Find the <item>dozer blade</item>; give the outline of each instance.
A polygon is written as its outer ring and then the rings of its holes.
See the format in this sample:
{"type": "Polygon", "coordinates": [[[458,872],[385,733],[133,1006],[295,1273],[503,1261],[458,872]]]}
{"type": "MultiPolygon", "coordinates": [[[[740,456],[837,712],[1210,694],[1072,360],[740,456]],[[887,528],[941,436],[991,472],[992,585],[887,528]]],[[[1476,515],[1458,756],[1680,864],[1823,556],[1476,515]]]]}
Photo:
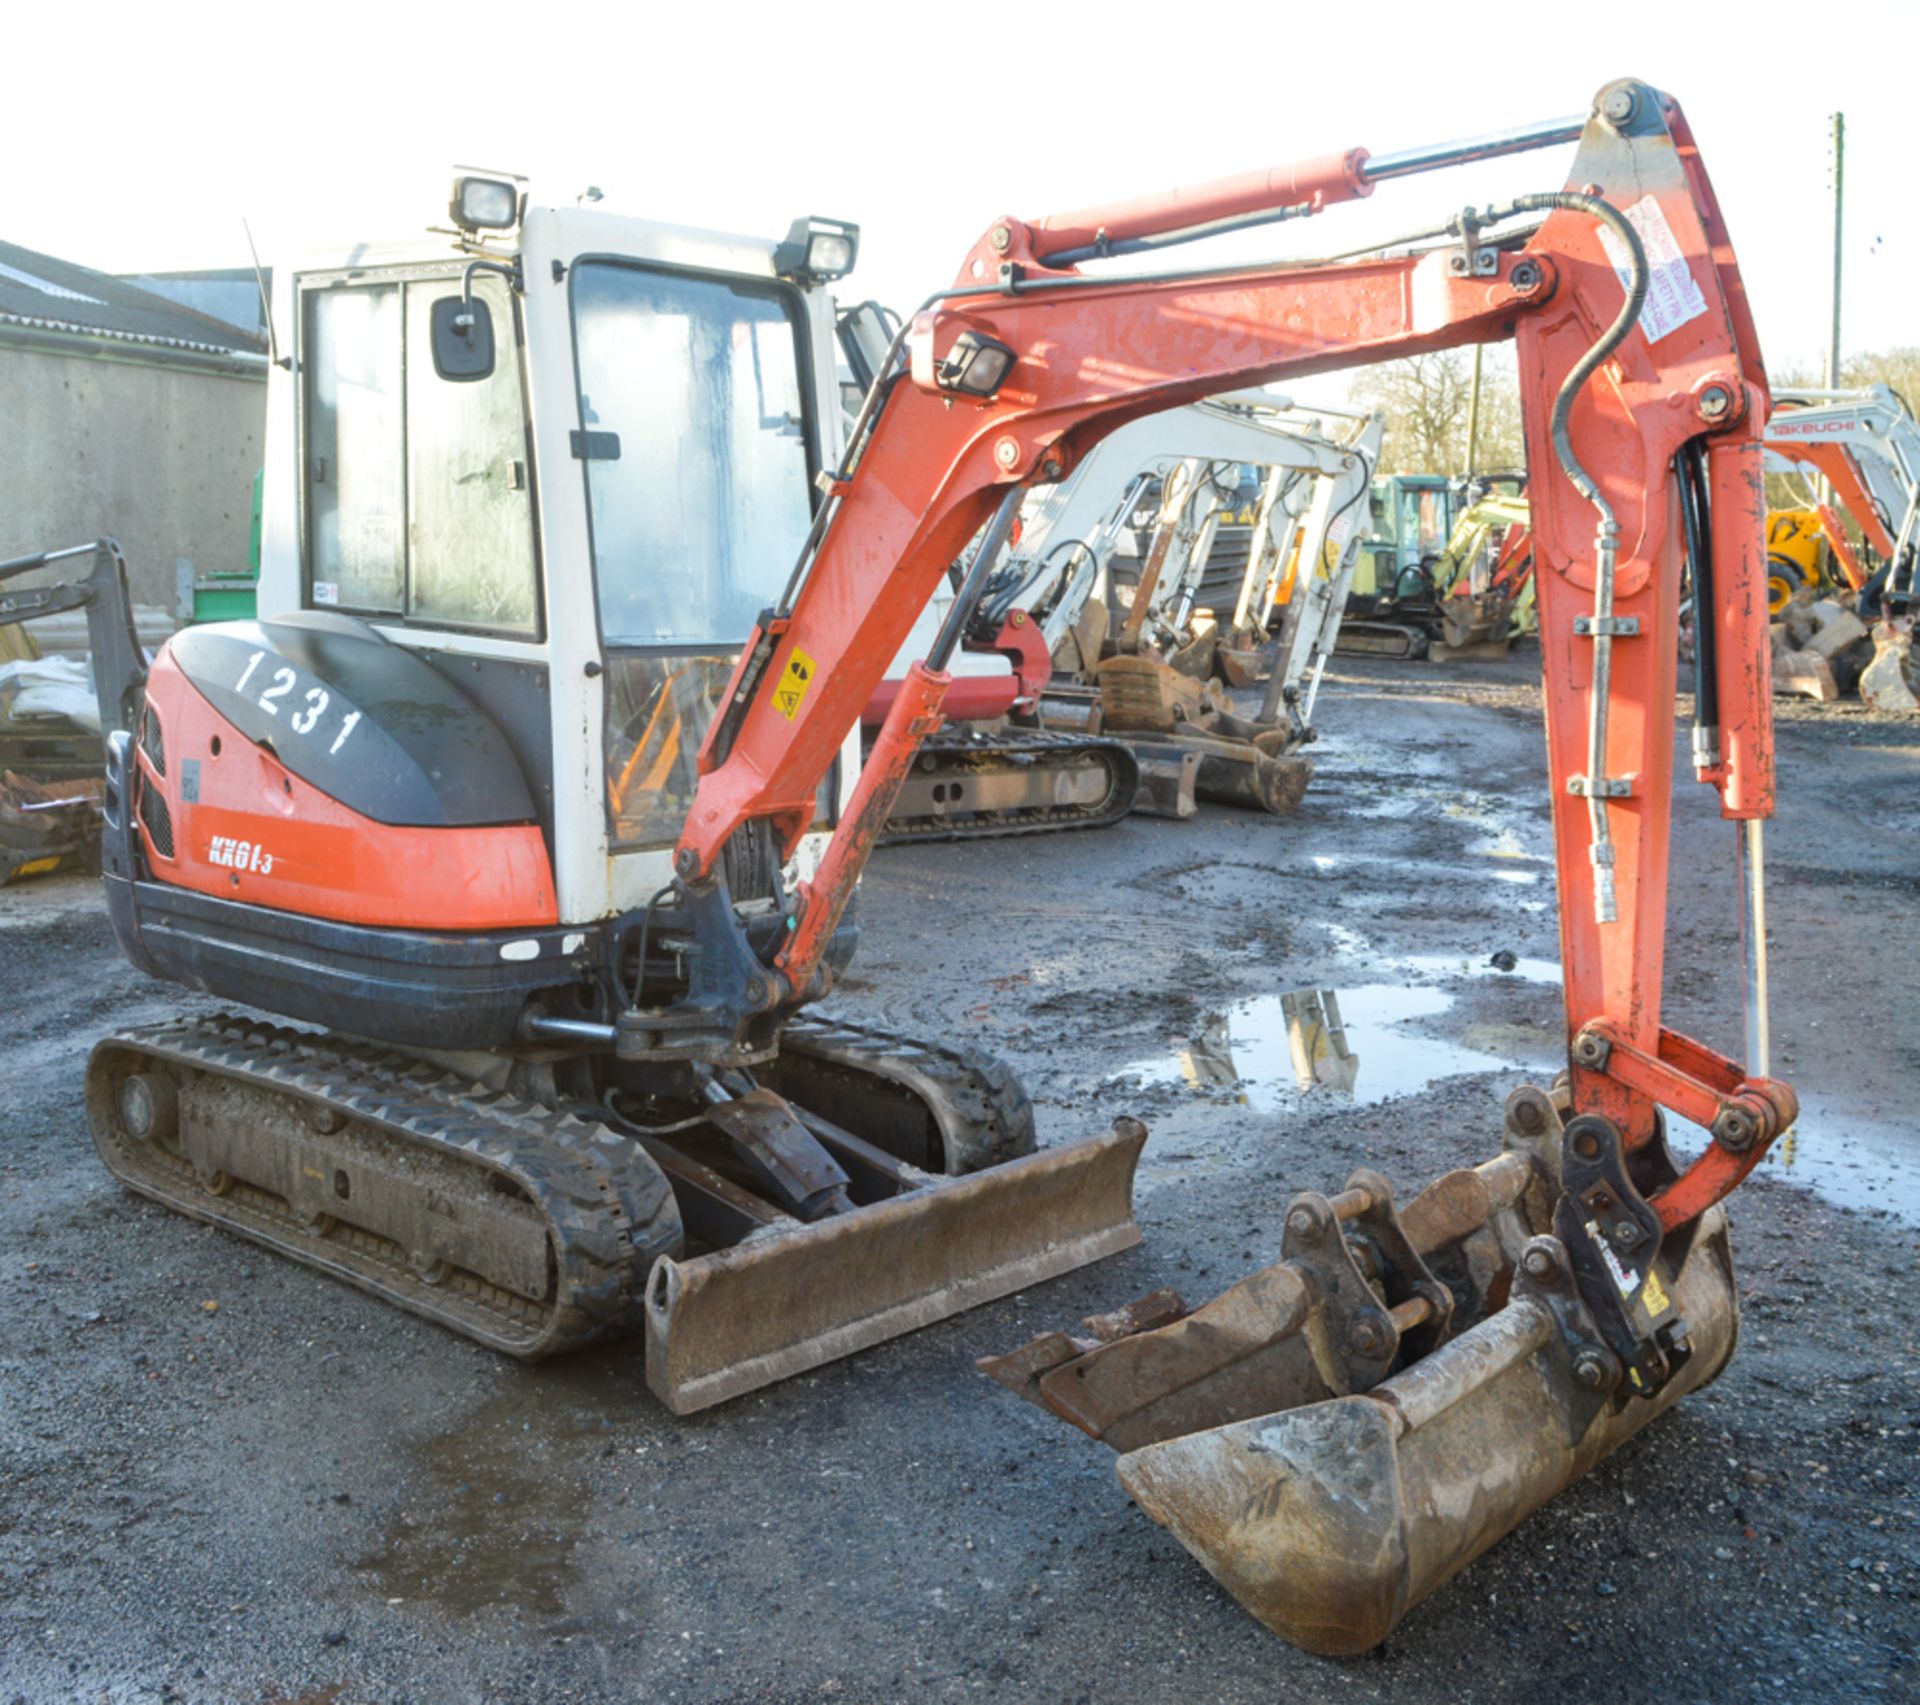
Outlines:
{"type": "Polygon", "coordinates": [[[1167,1440],[1120,1457],[1119,1480],[1147,1515],[1168,1528],[1246,1610],[1282,1637],[1325,1657],[1360,1654],[1383,1641],[1405,1613],[1683,1396],[1717,1377],[1732,1355],[1737,1331],[1737,1305],[1724,1213],[1716,1208],[1706,1219],[1677,1280],[1677,1299],[1689,1327],[1694,1353],[1652,1401],[1591,1390],[1581,1383],[1551,1297],[1522,1277],[1508,1306],[1373,1390],[1167,1440]]]}
{"type": "Polygon", "coordinates": [[[1124,1118],[1107,1135],[992,1166],[964,1177],[929,1178],[925,1188],[816,1223],[769,1230],[732,1247],[684,1260],[663,1257],[654,1264],[647,1292],[647,1377],[650,1387],[676,1414],[692,1413],[1120,1252],[1141,1241],[1131,1204],[1133,1177],[1147,1129],[1124,1118]]]}

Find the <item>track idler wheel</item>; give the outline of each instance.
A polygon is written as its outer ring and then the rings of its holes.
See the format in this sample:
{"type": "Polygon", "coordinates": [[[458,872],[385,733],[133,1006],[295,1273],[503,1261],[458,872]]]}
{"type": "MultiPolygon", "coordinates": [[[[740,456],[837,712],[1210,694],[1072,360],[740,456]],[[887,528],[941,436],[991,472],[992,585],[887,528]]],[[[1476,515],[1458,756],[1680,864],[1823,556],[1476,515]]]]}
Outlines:
{"type": "Polygon", "coordinates": [[[134,1139],[171,1150],[178,1132],[179,1114],[178,1089],[170,1076],[158,1070],[128,1073],[119,1087],[117,1111],[121,1125],[134,1139]]]}

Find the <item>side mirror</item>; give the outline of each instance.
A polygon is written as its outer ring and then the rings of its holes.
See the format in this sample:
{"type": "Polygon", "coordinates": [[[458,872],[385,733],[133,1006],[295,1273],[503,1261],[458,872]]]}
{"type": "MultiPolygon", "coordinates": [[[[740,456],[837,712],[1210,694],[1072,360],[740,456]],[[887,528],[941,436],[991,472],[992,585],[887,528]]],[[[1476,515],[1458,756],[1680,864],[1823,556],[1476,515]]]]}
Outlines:
{"type": "Polygon", "coordinates": [[[434,300],[431,311],[431,338],[435,371],[442,380],[464,383],[484,379],[493,374],[495,363],[495,343],[492,317],[488,303],[477,297],[455,295],[434,300]]]}

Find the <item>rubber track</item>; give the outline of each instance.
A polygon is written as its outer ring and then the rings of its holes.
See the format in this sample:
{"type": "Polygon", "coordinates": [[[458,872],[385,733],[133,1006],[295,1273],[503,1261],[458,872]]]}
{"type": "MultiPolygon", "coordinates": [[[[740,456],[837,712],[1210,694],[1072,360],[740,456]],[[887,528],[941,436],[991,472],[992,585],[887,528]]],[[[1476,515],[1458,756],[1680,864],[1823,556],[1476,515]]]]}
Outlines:
{"type": "Polygon", "coordinates": [[[1394,660],[1417,660],[1426,656],[1429,640],[1427,628],[1413,621],[1395,621],[1379,618],[1348,618],[1343,623],[1334,645],[1334,654],[1378,656],[1394,660]],[[1402,649],[1397,652],[1363,643],[1368,637],[1400,641],[1402,649]]]}
{"type": "MultiPolygon", "coordinates": [[[[791,1022],[783,1035],[783,1049],[802,1054],[859,1056],[861,1068],[926,1102],[929,1086],[937,1092],[936,1120],[947,1134],[949,1150],[960,1163],[949,1168],[952,1173],[967,1173],[1032,1153],[1037,1147],[1033,1106],[1014,1068],[996,1056],[973,1049],[951,1046],[877,1024],[821,1014],[808,1014],[791,1022]]],[[[821,1115],[832,1117],[832,1108],[820,1108],[821,1115]]]]}
{"type": "Polygon", "coordinates": [[[1101,828],[1118,821],[1131,811],[1138,789],[1138,764],[1124,742],[1103,737],[1038,731],[1017,731],[985,739],[963,732],[934,736],[921,744],[919,758],[930,756],[945,760],[943,773],[965,776],[1031,757],[1107,754],[1123,780],[1101,807],[1038,807],[1012,814],[988,813],[956,823],[946,818],[888,819],[877,845],[990,838],[1077,828],[1101,828]]]}
{"type": "Polygon", "coordinates": [[[117,1033],[97,1045],[89,1070],[89,1109],[97,1145],[109,1170],[134,1190],[299,1260],[497,1350],[528,1360],[643,1329],[645,1286],[655,1257],[680,1248],[680,1218],[667,1180],[639,1146],[598,1124],[481,1086],[426,1062],[364,1044],[230,1015],[117,1033]],[[113,1052],[128,1053],[264,1088],[299,1104],[330,1105],[372,1132],[511,1179],[545,1217],[549,1228],[551,1291],[538,1303],[467,1274],[433,1286],[415,1274],[392,1244],[342,1224],[324,1238],[305,1227],[277,1197],[237,1182],[228,1196],[215,1196],[195,1181],[188,1163],[122,1134],[98,1075],[113,1052]]]}

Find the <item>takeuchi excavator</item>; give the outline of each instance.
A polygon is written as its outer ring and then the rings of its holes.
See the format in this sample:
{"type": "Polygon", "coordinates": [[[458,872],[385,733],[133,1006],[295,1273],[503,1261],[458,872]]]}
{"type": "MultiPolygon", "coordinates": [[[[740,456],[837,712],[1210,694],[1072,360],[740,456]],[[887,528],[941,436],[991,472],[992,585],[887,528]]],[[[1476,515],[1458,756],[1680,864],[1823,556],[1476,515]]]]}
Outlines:
{"type": "MultiPolygon", "coordinates": [[[[301,572],[269,590],[292,616],[193,630],[163,648],[110,743],[105,864],[115,931],[141,965],[330,1028],[326,1037],[243,1019],[189,1022],[105,1040],[89,1068],[88,1110],[109,1163],[152,1192],[356,1278],[370,1250],[396,1250],[435,1295],[455,1283],[434,1240],[450,1218],[468,1253],[582,1320],[644,1300],[648,1332],[699,1331],[704,1275],[801,1247],[821,1260],[754,1294],[776,1318],[706,1317],[743,1354],[932,1258],[954,1201],[960,1239],[1071,1240],[1071,1220],[1117,1223],[1136,1125],[1076,1169],[1045,1152],[937,1185],[830,1117],[891,1082],[869,1053],[808,1042],[804,1009],[836,980],[857,877],[950,686],[947,667],[1027,489],[1062,479],[1099,439],[1136,416],[1313,372],[1512,336],[1519,344],[1565,976],[1566,1077],[1509,1098],[1500,1154],[1436,1183],[1402,1210],[1380,1174],[1296,1198],[1275,1230],[1280,1260],[1197,1310],[1165,1297],[1082,1338],[1056,1333],[997,1365],[1006,1382],[1121,1450],[1121,1480],[1256,1617],[1315,1652],[1355,1652],[1558,1491],[1728,1364],[1738,1315],[1723,1202],[1797,1113],[1792,1090],[1770,1076],[1757,993],[1744,1065],[1662,1023],[1682,560],[1698,597],[1692,766],[1737,828],[1750,987],[1764,990],[1760,825],[1774,803],[1760,469],[1769,394],[1740,273],[1692,134],[1676,102],[1642,82],[1614,81],[1582,116],[1459,145],[1374,156],[1361,149],[1061,216],[995,219],[893,342],[844,445],[808,409],[800,315],[781,274],[836,270],[852,244],[844,228],[802,224],[781,247],[658,233],[637,266],[561,210],[522,215],[514,185],[470,180],[458,212],[501,233],[415,273],[358,256],[300,293],[296,382],[315,391],[302,441],[301,572]],[[1567,184],[1432,223],[1378,253],[1113,274],[1082,269],[1224,231],[1304,219],[1416,172],[1578,140],[1567,184]],[[712,706],[693,778],[647,813],[612,810],[606,779],[681,646],[728,652],[731,613],[700,588],[728,584],[759,611],[731,668],[692,672],[712,706]],[[746,1155],[816,1218],[683,1261],[665,1202],[744,1213],[746,1155]],[[828,778],[922,606],[984,529],[936,644],[907,674],[857,779],[839,796],[828,778]],[[477,393],[498,436],[480,464],[376,456],[372,485],[346,475],[353,446],[421,431],[477,393]],[[680,819],[667,880],[614,859],[629,819],[680,819]],[[414,526],[448,511],[472,524],[471,549],[415,562],[414,526]],[[980,1194],[1053,1163],[1053,1198],[1009,1185],[983,1224],[980,1194]],[[352,1217],[363,1184],[402,1212],[377,1230],[352,1217]],[[1669,1112],[1711,1133],[1690,1159],[1668,1147],[1669,1112]],[[579,368],[531,356],[540,331],[576,340],[579,368]],[[806,535],[785,583],[763,560],[795,528],[806,535]],[[542,541],[481,523],[527,512],[537,493],[542,541]],[[689,529],[702,492],[733,525],[689,529]]],[[[1018,1132],[984,1071],[947,1098],[967,1157],[995,1162],[1018,1132]]]]}
{"type": "MultiPolygon", "coordinates": [[[[1856,522],[1879,564],[1864,586],[1863,611],[1907,614],[1914,600],[1916,564],[1920,562],[1920,428],[1902,398],[1890,386],[1874,385],[1854,390],[1796,390],[1782,395],[1767,430],[1768,470],[1818,471],[1856,522]]],[[[1817,576],[1802,573],[1803,564],[1790,558],[1776,567],[1776,608],[1802,583],[1817,583],[1817,576]]],[[[1850,582],[1853,568],[1844,546],[1834,550],[1850,582]]],[[[1815,508],[1816,526],[1828,525],[1815,508]]]]}

